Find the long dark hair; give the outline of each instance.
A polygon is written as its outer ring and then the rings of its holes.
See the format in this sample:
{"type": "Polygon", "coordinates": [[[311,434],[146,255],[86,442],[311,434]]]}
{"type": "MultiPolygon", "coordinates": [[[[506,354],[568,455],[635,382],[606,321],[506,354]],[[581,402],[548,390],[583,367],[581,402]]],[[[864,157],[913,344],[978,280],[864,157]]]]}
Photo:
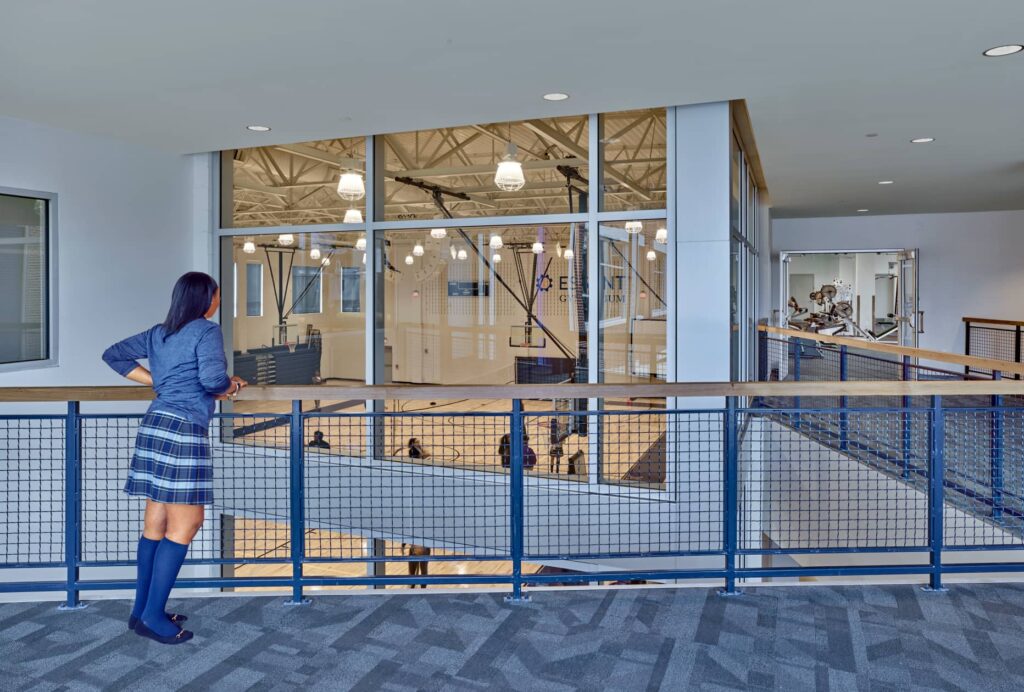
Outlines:
{"type": "Polygon", "coordinates": [[[172,291],[171,305],[163,325],[165,331],[164,338],[174,334],[191,321],[204,317],[210,306],[218,287],[217,283],[210,275],[200,272],[187,272],[178,279],[172,291]]]}

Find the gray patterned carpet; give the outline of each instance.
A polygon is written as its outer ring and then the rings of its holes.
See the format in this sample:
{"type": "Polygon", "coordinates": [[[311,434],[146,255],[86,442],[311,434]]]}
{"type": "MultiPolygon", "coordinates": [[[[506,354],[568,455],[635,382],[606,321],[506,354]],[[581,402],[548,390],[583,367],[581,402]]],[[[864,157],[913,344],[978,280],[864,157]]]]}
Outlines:
{"type": "Polygon", "coordinates": [[[100,601],[77,613],[58,613],[53,604],[0,604],[0,688],[7,690],[150,689],[235,690],[435,690],[448,689],[599,690],[730,690],[734,689],[819,690],[1024,690],[1024,585],[956,585],[946,594],[927,594],[912,586],[750,588],[744,596],[724,599],[705,589],[632,589],[534,593],[532,603],[507,607],[497,594],[434,594],[319,597],[308,607],[285,608],[280,597],[210,598],[171,602],[174,609],[190,614],[195,640],[169,648],[140,638],[125,629],[126,602],[100,601]]]}

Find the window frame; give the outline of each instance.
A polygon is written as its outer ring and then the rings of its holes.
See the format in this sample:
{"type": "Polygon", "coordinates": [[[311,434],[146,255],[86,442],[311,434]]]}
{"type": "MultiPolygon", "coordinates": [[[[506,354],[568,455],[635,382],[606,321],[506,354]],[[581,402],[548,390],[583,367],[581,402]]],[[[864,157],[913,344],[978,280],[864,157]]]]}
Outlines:
{"type": "Polygon", "coordinates": [[[44,359],[0,363],[0,373],[17,372],[56,367],[60,366],[58,330],[59,321],[58,304],[58,193],[0,186],[0,195],[28,198],[47,202],[45,244],[46,259],[44,264],[47,274],[45,285],[47,289],[45,322],[47,333],[47,353],[44,359]]]}

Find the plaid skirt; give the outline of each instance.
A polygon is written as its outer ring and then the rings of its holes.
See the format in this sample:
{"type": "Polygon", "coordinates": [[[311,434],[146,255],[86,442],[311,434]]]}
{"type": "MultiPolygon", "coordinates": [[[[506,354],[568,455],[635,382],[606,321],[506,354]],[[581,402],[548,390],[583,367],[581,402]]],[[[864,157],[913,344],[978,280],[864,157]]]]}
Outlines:
{"type": "Polygon", "coordinates": [[[134,452],[124,492],[130,495],[147,497],[157,502],[172,504],[207,505],[213,503],[213,472],[207,430],[180,416],[160,411],[151,411],[145,415],[138,430],[134,452]]]}

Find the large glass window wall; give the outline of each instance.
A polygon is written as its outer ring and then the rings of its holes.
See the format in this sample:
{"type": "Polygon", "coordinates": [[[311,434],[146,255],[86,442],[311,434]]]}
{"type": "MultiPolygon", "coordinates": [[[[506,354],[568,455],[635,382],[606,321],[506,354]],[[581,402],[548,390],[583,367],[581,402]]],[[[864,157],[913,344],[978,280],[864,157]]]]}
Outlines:
{"type": "MultiPolygon", "coordinates": [[[[235,319],[223,313],[235,373],[260,384],[428,383],[445,385],[550,382],[643,383],[673,381],[671,319],[676,245],[667,188],[671,144],[665,108],[600,115],[564,117],[236,150],[221,155],[221,283],[239,309],[235,319]]],[[[630,428],[629,416],[599,422],[585,401],[526,401],[527,425],[539,464],[530,473],[565,480],[665,488],[665,427],[650,430],[650,449],[633,460],[607,436],[602,446],[588,430],[630,428]],[[555,420],[529,413],[554,410],[583,412],[555,420]]],[[[403,427],[396,418],[373,453],[409,463],[407,440],[416,438],[434,463],[505,473],[498,451],[501,430],[456,445],[450,431],[403,427]]],[[[331,453],[367,452],[367,432],[355,429],[351,435],[328,431],[331,453]]],[[[331,413],[363,411],[364,402],[311,400],[303,408],[331,413]]],[[[378,402],[381,411],[444,411],[447,402],[378,402]]],[[[624,399],[595,402],[598,409],[664,408],[665,401],[624,399]]],[[[272,413],[288,404],[277,402],[236,402],[234,411],[272,413]]],[[[458,410],[504,411],[507,401],[458,402],[458,410]]],[[[736,318],[754,284],[749,281],[735,292],[736,318]]],[[[263,430],[260,444],[273,437],[263,430]]]]}

